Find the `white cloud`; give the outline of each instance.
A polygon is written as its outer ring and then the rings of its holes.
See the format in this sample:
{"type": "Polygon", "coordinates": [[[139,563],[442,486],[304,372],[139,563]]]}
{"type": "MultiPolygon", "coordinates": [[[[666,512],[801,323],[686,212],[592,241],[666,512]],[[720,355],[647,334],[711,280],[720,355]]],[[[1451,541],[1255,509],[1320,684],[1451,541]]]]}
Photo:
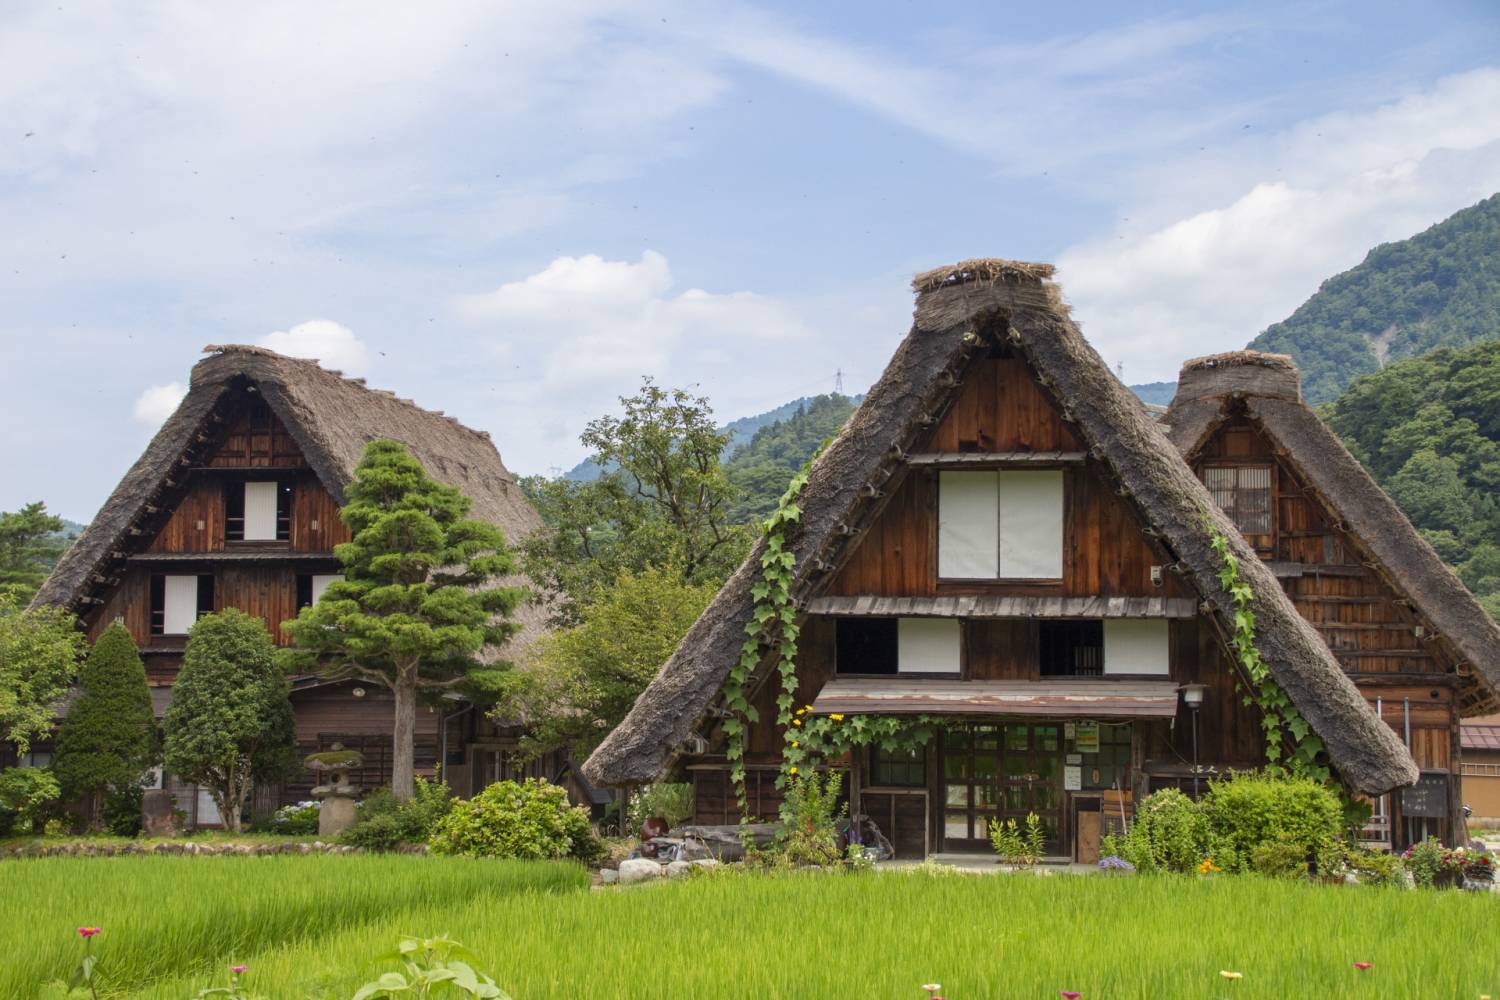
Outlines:
{"type": "Polygon", "coordinates": [[[173,413],[186,394],[186,389],[180,382],[174,382],[151,386],[142,392],[135,402],[133,409],[134,418],[139,422],[153,426],[160,425],[173,413]]]}
{"type": "Polygon", "coordinates": [[[1440,219],[1500,189],[1500,118],[1492,112],[1500,103],[1500,71],[1486,70],[1450,78],[1421,93],[1362,114],[1344,113],[1301,123],[1281,134],[1242,144],[1209,165],[1196,161],[1162,164],[1140,206],[1121,211],[1126,217],[1155,217],[1146,225],[1128,226],[1066,251],[1057,262],[1064,291],[1094,341],[1111,361],[1124,361],[1131,382],[1171,378],[1184,357],[1243,346],[1269,324],[1285,318],[1327,278],[1358,263],[1374,244],[1408,237],[1440,219]],[[1175,203],[1206,201],[1212,206],[1173,216],[1168,189],[1189,193],[1175,203]]]}
{"type": "Polygon", "coordinates": [[[350,375],[361,375],[366,371],[369,361],[369,349],[349,328],[331,320],[314,319],[296,325],[285,331],[275,331],[261,338],[258,345],[288,356],[318,360],[325,368],[335,369],[350,375]]]}

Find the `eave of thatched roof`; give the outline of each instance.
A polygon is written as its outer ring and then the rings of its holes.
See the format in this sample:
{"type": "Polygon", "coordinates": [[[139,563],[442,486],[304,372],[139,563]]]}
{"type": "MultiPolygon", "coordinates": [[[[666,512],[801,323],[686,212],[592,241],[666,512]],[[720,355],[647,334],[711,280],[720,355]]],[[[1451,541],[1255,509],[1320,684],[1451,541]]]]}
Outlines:
{"type": "MultiPolygon", "coordinates": [[[[1216,607],[1221,626],[1230,631],[1230,599],[1220,589],[1207,521],[1228,539],[1254,592],[1258,646],[1278,681],[1328,747],[1330,759],[1349,785],[1374,794],[1415,781],[1418,772],[1407,750],[1375,716],[1313,629],[1299,616],[1270,571],[1258,561],[1134,396],[1118,380],[1072,324],[1047,266],[988,260],[968,262],[919,274],[914,326],[864,402],[812,468],[801,498],[802,523],[789,542],[797,560],[793,596],[801,604],[815,594],[872,515],[874,489],[895,473],[930,419],[955,395],[965,364],[981,342],[974,329],[995,316],[1062,404],[1092,453],[1107,465],[1192,585],[1216,607]]],[[[707,714],[737,657],[754,604],[749,590],[757,577],[761,544],[756,545],[618,726],[583,765],[588,778],[598,784],[623,785],[651,782],[664,773],[707,714]]]]}
{"type": "MultiPolygon", "coordinates": [[[[290,433],[326,489],[340,504],[367,442],[381,437],[404,442],[435,479],[459,488],[472,502],[471,516],[499,526],[513,545],[541,526],[540,519],[486,433],[466,427],[453,418],[321,367],[318,362],[288,357],[263,348],[238,345],[210,345],[192,371],[188,393],[40,588],[36,602],[76,608],[93,591],[116,554],[130,550],[131,529],[139,524],[185,455],[200,442],[217,407],[226,396],[249,384],[257,390],[290,433]]],[[[545,609],[528,602],[515,614],[523,627],[506,651],[520,650],[544,629],[545,609]]]]}
{"type": "Polygon", "coordinates": [[[1190,462],[1219,425],[1238,409],[1259,425],[1292,468],[1378,563],[1381,573],[1465,662],[1465,715],[1473,715],[1500,710],[1500,627],[1316,412],[1302,401],[1298,371],[1285,356],[1242,351],[1189,362],[1181,375],[1179,392],[1165,419],[1172,442],[1190,462]],[[1279,377],[1268,379],[1261,373],[1275,368],[1279,377]]]}

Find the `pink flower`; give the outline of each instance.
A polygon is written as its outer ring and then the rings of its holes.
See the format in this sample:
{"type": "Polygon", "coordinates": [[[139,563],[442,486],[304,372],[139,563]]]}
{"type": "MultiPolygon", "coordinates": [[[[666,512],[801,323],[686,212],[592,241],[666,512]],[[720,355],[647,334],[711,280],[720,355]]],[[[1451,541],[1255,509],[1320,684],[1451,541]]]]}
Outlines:
{"type": "Polygon", "coordinates": [[[79,927],[76,932],[83,938],[87,939],[93,937],[102,930],[98,927],[79,927]]]}
{"type": "Polygon", "coordinates": [[[1355,962],[1353,964],[1356,969],[1363,971],[1372,968],[1372,963],[1366,962],[1355,962]]]}
{"type": "Polygon", "coordinates": [[[1077,991],[1059,991],[1059,996],[1065,998],[1068,1000],[1078,1000],[1082,997],[1082,993],[1077,991]]]}
{"type": "Polygon", "coordinates": [[[248,965],[241,964],[230,966],[230,971],[237,976],[242,974],[247,971],[248,965]]]}

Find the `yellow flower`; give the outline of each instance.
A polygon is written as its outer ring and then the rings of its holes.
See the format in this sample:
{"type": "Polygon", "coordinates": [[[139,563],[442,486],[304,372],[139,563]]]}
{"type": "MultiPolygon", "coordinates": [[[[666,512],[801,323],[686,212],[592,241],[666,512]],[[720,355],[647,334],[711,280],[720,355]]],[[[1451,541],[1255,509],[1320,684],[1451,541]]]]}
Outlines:
{"type": "Polygon", "coordinates": [[[794,776],[798,773],[798,769],[795,765],[789,768],[788,774],[794,776]]]}
{"type": "Polygon", "coordinates": [[[1221,970],[1219,974],[1225,979],[1234,980],[1238,980],[1243,978],[1243,973],[1236,971],[1221,970]]]}
{"type": "Polygon", "coordinates": [[[843,721],[844,715],[840,713],[833,713],[828,717],[833,721],[837,722],[839,721],[843,721]]]}
{"type": "Polygon", "coordinates": [[[1205,875],[1220,872],[1221,868],[1215,864],[1211,858],[1204,858],[1197,867],[1198,874],[1205,875]]]}
{"type": "Polygon", "coordinates": [[[799,747],[799,741],[792,741],[790,745],[794,749],[799,747]]]}
{"type": "Polygon", "coordinates": [[[802,725],[801,719],[793,719],[791,724],[794,726],[799,727],[802,725]]]}
{"type": "Polygon", "coordinates": [[[798,716],[805,714],[807,710],[806,708],[798,708],[795,714],[798,716]]]}

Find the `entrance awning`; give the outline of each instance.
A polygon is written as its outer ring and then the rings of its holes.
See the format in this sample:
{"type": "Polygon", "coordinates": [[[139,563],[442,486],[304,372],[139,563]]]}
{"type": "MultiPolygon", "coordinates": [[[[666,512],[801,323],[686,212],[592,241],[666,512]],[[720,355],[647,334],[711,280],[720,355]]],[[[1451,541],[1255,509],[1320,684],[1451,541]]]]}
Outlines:
{"type": "Polygon", "coordinates": [[[958,681],[881,677],[834,679],[824,686],[812,705],[813,714],[917,714],[1007,716],[1042,716],[1068,718],[1172,718],[1177,714],[1178,690],[1174,681],[1115,681],[1097,678],[1036,681],[958,681]]]}

